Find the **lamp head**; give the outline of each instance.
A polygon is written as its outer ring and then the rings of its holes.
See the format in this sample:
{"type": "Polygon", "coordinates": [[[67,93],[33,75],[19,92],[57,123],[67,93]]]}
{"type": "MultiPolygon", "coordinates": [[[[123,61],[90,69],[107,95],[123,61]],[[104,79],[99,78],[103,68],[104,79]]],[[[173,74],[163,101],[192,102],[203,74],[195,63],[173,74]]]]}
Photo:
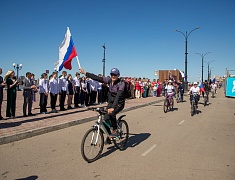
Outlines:
{"type": "Polygon", "coordinates": [[[22,64],[20,64],[19,67],[22,68],[22,64]]]}
{"type": "Polygon", "coordinates": [[[15,65],[17,64],[13,63],[13,67],[17,66],[15,65]]]}

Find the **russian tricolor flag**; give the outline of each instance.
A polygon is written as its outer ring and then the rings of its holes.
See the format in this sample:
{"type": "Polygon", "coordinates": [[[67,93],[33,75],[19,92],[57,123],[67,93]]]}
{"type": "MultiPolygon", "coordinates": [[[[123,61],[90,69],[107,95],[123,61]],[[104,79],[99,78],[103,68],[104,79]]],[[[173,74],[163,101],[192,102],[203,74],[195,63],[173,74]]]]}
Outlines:
{"type": "Polygon", "coordinates": [[[71,63],[73,58],[77,56],[77,54],[72,38],[69,28],[67,28],[67,33],[66,31],[65,37],[60,47],[59,48],[59,60],[57,64],[57,70],[60,71],[64,68],[67,69],[71,70],[72,68],[72,67],[71,63]]]}

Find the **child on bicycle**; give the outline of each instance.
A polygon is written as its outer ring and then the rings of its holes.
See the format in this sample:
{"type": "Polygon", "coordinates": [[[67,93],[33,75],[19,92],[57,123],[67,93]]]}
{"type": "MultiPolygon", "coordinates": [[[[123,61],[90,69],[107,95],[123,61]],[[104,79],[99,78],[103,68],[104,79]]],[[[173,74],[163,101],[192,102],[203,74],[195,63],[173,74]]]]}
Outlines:
{"type": "Polygon", "coordinates": [[[172,80],[169,80],[168,83],[165,88],[166,94],[166,98],[168,95],[169,98],[173,98],[173,97],[175,93],[175,87],[173,85],[172,80]]]}
{"type": "Polygon", "coordinates": [[[120,73],[118,69],[116,68],[112,68],[110,72],[110,77],[99,77],[96,75],[87,72],[81,68],[79,69],[81,73],[86,75],[86,76],[92,78],[90,79],[96,80],[102,83],[108,84],[109,85],[109,89],[108,102],[107,109],[108,111],[104,118],[106,120],[110,120],[112,125],[112,129],[111,133],[109,137],[112,138],[117,136],[117,125],[116,116],[119,112],[123,110],[125,105],[125,99],[124,94],[125,82],[121,81],[119,77],[120,77],[120,73]]]}

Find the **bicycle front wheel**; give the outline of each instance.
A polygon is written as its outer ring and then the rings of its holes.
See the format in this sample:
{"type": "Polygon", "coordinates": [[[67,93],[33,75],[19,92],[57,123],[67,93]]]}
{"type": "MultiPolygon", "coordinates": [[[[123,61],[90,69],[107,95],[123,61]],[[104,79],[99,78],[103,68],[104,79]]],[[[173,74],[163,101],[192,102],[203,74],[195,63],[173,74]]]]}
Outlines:
{"type": "Polygon", "coordinates": [[[125,147],[128,141],[129,135],[129,128],[127,122],[124,120],[119,120],[117,124],[118,124],[117,132],[118,134],[118,136],[115,140],[114,138],[114,143],[117,148],[121,150],[123,150],[125,147]]]}
{"type": "Polygon", "coordinates": [[[83,159],[90,163],[98,159],[103,150],[104,144],[104,137],[102,132],[100,130],[98,134],[98,132],[97,128],[90,128],[85,134],[82,140],[81,147],[81,152],[83,159]]]}
{"type": "Polygon", "coordinates": [[[194,103],[192,101],[191,110],[191,116],[195,115],[194,114],[194,103]]]}
{"type": "Polygon", "coordinates": [[[164,113],[166,113],[168,109],[168,101],[169,100],[165,99],[163,107],[164,113]]]}

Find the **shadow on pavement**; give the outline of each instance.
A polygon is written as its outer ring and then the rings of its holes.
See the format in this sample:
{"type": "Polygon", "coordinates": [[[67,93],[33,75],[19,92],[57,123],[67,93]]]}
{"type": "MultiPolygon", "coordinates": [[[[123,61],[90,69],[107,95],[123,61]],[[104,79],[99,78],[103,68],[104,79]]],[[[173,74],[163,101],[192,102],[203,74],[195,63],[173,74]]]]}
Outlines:
{"type": "MultiPolygon", "coordinates": [[[[149,133],[132,134],[130,132],[129,136],[130,135],[128,139],[128,141],[125,149],[123,150],[127,150],[126,149],[131,147],[133,148],[141,143],[150,137],[151,134],[149,133]]],[[[119,150],[114,146],[113,142],[111,146],[107,148],[109,150],[107,151],[106,152],[102,154],[100,158],[101,158],[105,157],[109,155],[117,150],[119,150]]]]}
{"type": "Polygon", "coordinates": [[[15,179],[16,180],[34,180],[38,179],[38,176],[30,176],[25,178],[15,179]]]}
{"type": "Polygon", "coordinates": [[[131,147],[133,148],[141,143],[150,137],[151,134],[149,133],[131,134],[130,132],[130,136],[128,140],[127,147],[125,148],[129,148],[131,147]]]}

